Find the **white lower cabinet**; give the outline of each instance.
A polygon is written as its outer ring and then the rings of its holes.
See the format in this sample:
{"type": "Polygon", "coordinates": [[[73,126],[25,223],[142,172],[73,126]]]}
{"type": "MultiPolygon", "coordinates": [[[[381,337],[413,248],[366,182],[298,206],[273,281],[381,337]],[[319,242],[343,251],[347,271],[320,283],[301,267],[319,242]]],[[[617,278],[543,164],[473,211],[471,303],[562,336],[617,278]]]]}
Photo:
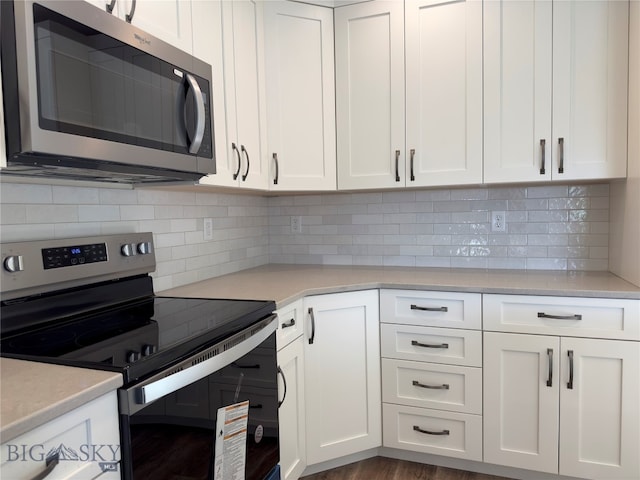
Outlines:
{"type": "Polygon", "coordinates": [[[382,390],[383,404],[383,446],[477,461],[482,461],[482,367],[481,299],[480,294],[391,290],[381,290],[381,313],[382,390]],[[474,329],[459,328],[463,326],[474,329]]]}
{"type": "MultiPolygon", "coordinates": [[[[484,329],[504,328],[507,332],[484,332],[484,462],[589,479],[640,479],[638,447],[640,443],[640,378],[637,371],[640,361],[640,342],[633,340],[579,338],[563,336],[564,331],[575,333],[581,319],[585,320],[585,336],[589,333],[590,310],[597,307],[600,299],[580,299],[584,304],[576,307],[576,299],[559,299],[551,306],[547,298],[541,296],[539,308],[533,308],[537,297],[501,296],[484,295],[485,307],[497,302],[505,305],[494,311],[507,313],[500,317],[491,316],[491,308],[485,308],[484,329]],[[535,334],[509,333],[507,328],[521,329],[528,309],[542,313],[535,334]],[[505,306],[522,303],[518,315],[509,315],[505,306]],[[541,335],[545,323],[548,335],[541,335]]],[[[637,314],[625,317],[633,322],[638,320],[637,314]]]]}
{"type": "Polygon", "coordinates": [[[98,477],[107,480],[120,479],[120,443],[117,398],[114,390],[5,443],[0,447],[2,452],[0,471],[0,476],[4,479],[44,478],[47,460],[57,453],[59,461],[46,477],[47,480],[66,479],[86,479],[98,477]]]}
{"type": "Polygon", "coordinates": [[[382,442],[380,379],[379,316],[378,290],[368,290],[306,297],[304,301],[305,324],[304,345],[305,369],[306,433],[307,464],[312,465],[380,446],[382,442]]]}

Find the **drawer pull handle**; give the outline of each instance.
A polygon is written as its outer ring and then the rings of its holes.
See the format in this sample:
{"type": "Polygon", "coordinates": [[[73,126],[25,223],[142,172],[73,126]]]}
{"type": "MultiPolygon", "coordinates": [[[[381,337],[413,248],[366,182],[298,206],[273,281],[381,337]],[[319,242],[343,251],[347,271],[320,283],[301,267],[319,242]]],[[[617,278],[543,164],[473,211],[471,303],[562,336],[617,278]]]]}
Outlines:
{"type": "Polygon", "coordinates": [[[32,480],[42,480],[46,478],[49,474],[53,472],[54,468],[59,464],[59,453],[56,453],[46,458],[45,465],[45,469],[35,476],[30,479],[32,480]]]}
{"type": "Polygon", "coordinates": [[[435,385],[431,385],[423,384],[413,379],[412,384],[412,385],[417,387],[429,389],[448,390],[450,388],[449,384],[435,385]]]}
{"type": "Polygon", "coordinates": [[[281,324],[281,328],[283,329],[295,326],[295,319],[292,318],[288,323],[283,323],[281,324]]]}
{"type": "Polygon", "coordinates": [[[538,318],[544,318],[562,320],[582,320],[582,315],[578,314],[572,315],[564,315],[566,316],[558,315],[553,315],[547,314],[543,312],[538,312],[538,318]]]}
{"type": "Polygon", "coordinates": [[[449,430],[435,431],[430,431],[422,429],[418,426],[413,426],[413,430],[424,434],[433,435],[450,435],[450,431],[449,430]]]}
{"type": "Polygon", "coordinates": [[[412,304],[411,306],[411,310],[427,311],[440,312],[448,312],[448,307],[445,306],[441,307],[423,307],[412,304]]]}
{"type": "Polygon", "coordinates": [[[548,377],[546,382],[546,386],[551,387],[552,387],[553,373],[553,349],[549,348],[548,350],[547,348],[548,366],[548,377]]]}
{"type": "Polygon", "coordinates": [[[311,333],[310,337],[308,341],[309,345],[314,343],[315,335],[315,321],[313,309],[314,308],[310,307],[308,309],[308,313],[310,317],[311,321],[311,333]]]}
{"type": "Polygon", "coordinates": [[[567,384],[567,389],[573,389],[574,367],[574,354],[573,350],[568,350],[569,364],[569,381],[567,384]]]}
{"type": "Polygon", "coordinates": [[[446,343],[438,344],[426,344],[418,342],[419,341],[412,340],[411,343],[412,346],[417,346],[421,347],[430,348],[446,349],[450,346],[446,343]]]}

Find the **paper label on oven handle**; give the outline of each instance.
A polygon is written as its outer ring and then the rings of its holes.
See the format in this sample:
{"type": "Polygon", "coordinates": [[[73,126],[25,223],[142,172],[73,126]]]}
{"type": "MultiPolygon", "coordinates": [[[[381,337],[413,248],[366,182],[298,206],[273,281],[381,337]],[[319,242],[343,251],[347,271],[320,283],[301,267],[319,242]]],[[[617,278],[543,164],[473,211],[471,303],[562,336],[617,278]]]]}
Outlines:
{"type": "Polygon", "coordinates": [[[214,480],[245,480],[246,453],[246,445],[249,405],[249,400],[217,409],[217,416],[215,449],[214,480]]]}

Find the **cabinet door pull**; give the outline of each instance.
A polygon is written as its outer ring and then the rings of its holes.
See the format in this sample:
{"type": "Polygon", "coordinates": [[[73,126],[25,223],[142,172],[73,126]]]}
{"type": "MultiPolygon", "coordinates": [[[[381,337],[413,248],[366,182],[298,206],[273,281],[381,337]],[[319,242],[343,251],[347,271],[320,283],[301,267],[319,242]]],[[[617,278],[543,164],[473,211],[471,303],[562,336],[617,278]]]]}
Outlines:
{"type": "Polygon", "coordinates": [[[410,308],[412,310],[426,311],[441,312],[448,312],[448,307],[445,306],[441,307],[423,307],[412,304],[410,308]]]}
{"type": "Polygon", "coordinates": [[[548,365],[548,377],[546,382],[546,386],[551,387],[552,387],[553,373],[553,349],[548,348],[550,349],[547,349],[548,365]]]}
{"type": "Polygon", "coordinates": [[[410,179],[411,181],[415,181],[414,168],[414,163],[415,149],[411,149],[410,152],[410,179]]]}
{"type": "Polygon", "coordinates": [[[260,364],[252,364],[248,365],[238,364],[237,362],[233,362],[232,364],[235,368],[244,369],[259,369],[261,368],[260,364]]]}
{"type": "Polygon", "coordinates": [[[395,180],[396,182],[400,182],[399,169],[399,162],[400,150],[396,150],[395,153],[395,180]]]}
{"type": "Polygon", "coordinates": [[[116,3],[116,0],[111,0],[111,2],[106,5],[106,11],[111,14],[112,14],[116,3]]]}
{"type": "Polygon", "coordinates": [[[413,426],[413,430],[424,434],[433,435],[450,435],[450,431],[449,430],[435,431],[430,431],[422,429],[418,426],[413,426]]]}
{"type": "Polygon", "coordinates": [[[277,368],[277,373],[281,376],[283,381],[284,391],[283,398],[278,403],[278,408],[280,408],[282,404],[283,404],[286,398],[287,392],[287,385],[286,378],[282,370],[279,365],[277,368]]]}
{"type": "Polygon", "coordinates": [[[538,318],[556,319],[559,320],[582,320],[582,315],[580,314],[561,316],[563,315],[555,315],[547,314],[543,312],[538,312],[538,318]]]}
{"type": "Polygon", "coordinates": [[[450,388],[449,384],[435,385],[431,385],[423,384],[413,379],[412,384],[412,385],[417,387],[429,389],[448,390],[450,388]]]}
{"type": "Polygon", "coordinates": [[[540,174],[544,176],[546,172],[545,168],[546,158],[546,140],[541,138],[540,142],[541,152],[541,163],[540,174]]]}
{"type": "Polygon", "coordinates": [[[283,329],[295,326],[295,319],[292,318],[288,323],[283,323],[281,324],[281,328],[283,329]]]}
{"type": "Polygon", "coordinates": [[[131,23],[135,13],[136,5],[136,0],[132,0],[132,3],[130,11],[126,16],[125,19],[127,23],[131,23]]]}
{"type": "Polygon", "coordinates": [[[419,341],[412,340],[411,343],[412,346],[416,346],[428,348],[446,349],[450,346],[446,343],[438,344],[426,344],[418,342],[419,341]]]}
{"type": "Polygon", "coordinates": [[[246,171],[243,175],[242,177],[242,181],[246,181],[246,179],[248,176],[250,169],[250,160],[248,152],[244,145],[241,145],[241,150],[244,155],[245,155],[247,162],[247,167],[246,171]]]}
{"type": "Polygon", "coordinates": [[[569,364],[569,380],[567,384],[567,388],[569,389],[573,389],[574,366],[574,354],[573,350],[568,350],[569,364]]]}
{"type": "Polygon", "coordinates": [[[275,165],[275,174],[273,182],[274,186],[278,184],[279,172],[278,158],[277,153],[273,153],[273,155],[272,155],[275,165]]]}
{"type": "Polygon", "coordinates": [[[38,474],[31,478],[31,480],[43,480],[53,472],[54,468],[58,465],[59,461],[59,453],[56,453],[46,458],[45,469],[38,474]]]}
{"type": "Polygon", "coordinates": [[[240,172],[241,166],[241,158],[240,153],[235,143],[232,143],[232,149],[235,153],[237,158],[238,165],[237,170],[233,173],[233,178],[235,181],[238,177],[240,172]]]}
{"type": "Polygon", "coordinates": [[[564,172],[564,138],[560,137],[559,139],[558,137],[559,151],[559,164],[558,173],[563,174],[564,172]]]}
{"type": "Polygon", "coordinates": [[[314,343],[315,333],[315,322],[313,308],[309,307],[308,311],[311,321],[311,328],[312,328],[310,337],[308,342],[309,344],[313,344],[314,343]]]}

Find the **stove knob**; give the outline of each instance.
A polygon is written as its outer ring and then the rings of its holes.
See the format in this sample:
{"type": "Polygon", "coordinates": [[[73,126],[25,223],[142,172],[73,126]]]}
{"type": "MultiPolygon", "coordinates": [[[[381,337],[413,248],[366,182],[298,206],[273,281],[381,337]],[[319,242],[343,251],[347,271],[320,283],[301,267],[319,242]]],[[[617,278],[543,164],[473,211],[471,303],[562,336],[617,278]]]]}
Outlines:
{"type": "Polygon", "coordinates": [[[9,256],[5,258],[4,262],[4,266],[5,270],[12,273],[18,272],[24,270],[23,261],[23,257],[20,255],[13,256],[9,256]]]}
{"type": "Polygon", "coordinates": [[[139,351],[129,351],[126,356],[127,363],[133,363],[139,360],[141,356],[139,351]]]}
{"type": "Polygon", "coordinates": [[[137,252],[143,255],[150,254],[152,251],[152,246],[151,242],[142,242],[137,245],[137,252]]]}
{"type": "Polygon", "coordinates": [[[142,350],[142,355],[144,356],[148,356],[153,354],[157,352],[157,348],[156,346],[151,344],[147,344],[146,346],[145,344],[142,350]]]}
{"type": "Polygon", "coordinates": [[[123,244],[121,248],[121,252],[123,256],[128,257],[132,256],[137,255],[137,253],[136,244],[123,244]]]}

